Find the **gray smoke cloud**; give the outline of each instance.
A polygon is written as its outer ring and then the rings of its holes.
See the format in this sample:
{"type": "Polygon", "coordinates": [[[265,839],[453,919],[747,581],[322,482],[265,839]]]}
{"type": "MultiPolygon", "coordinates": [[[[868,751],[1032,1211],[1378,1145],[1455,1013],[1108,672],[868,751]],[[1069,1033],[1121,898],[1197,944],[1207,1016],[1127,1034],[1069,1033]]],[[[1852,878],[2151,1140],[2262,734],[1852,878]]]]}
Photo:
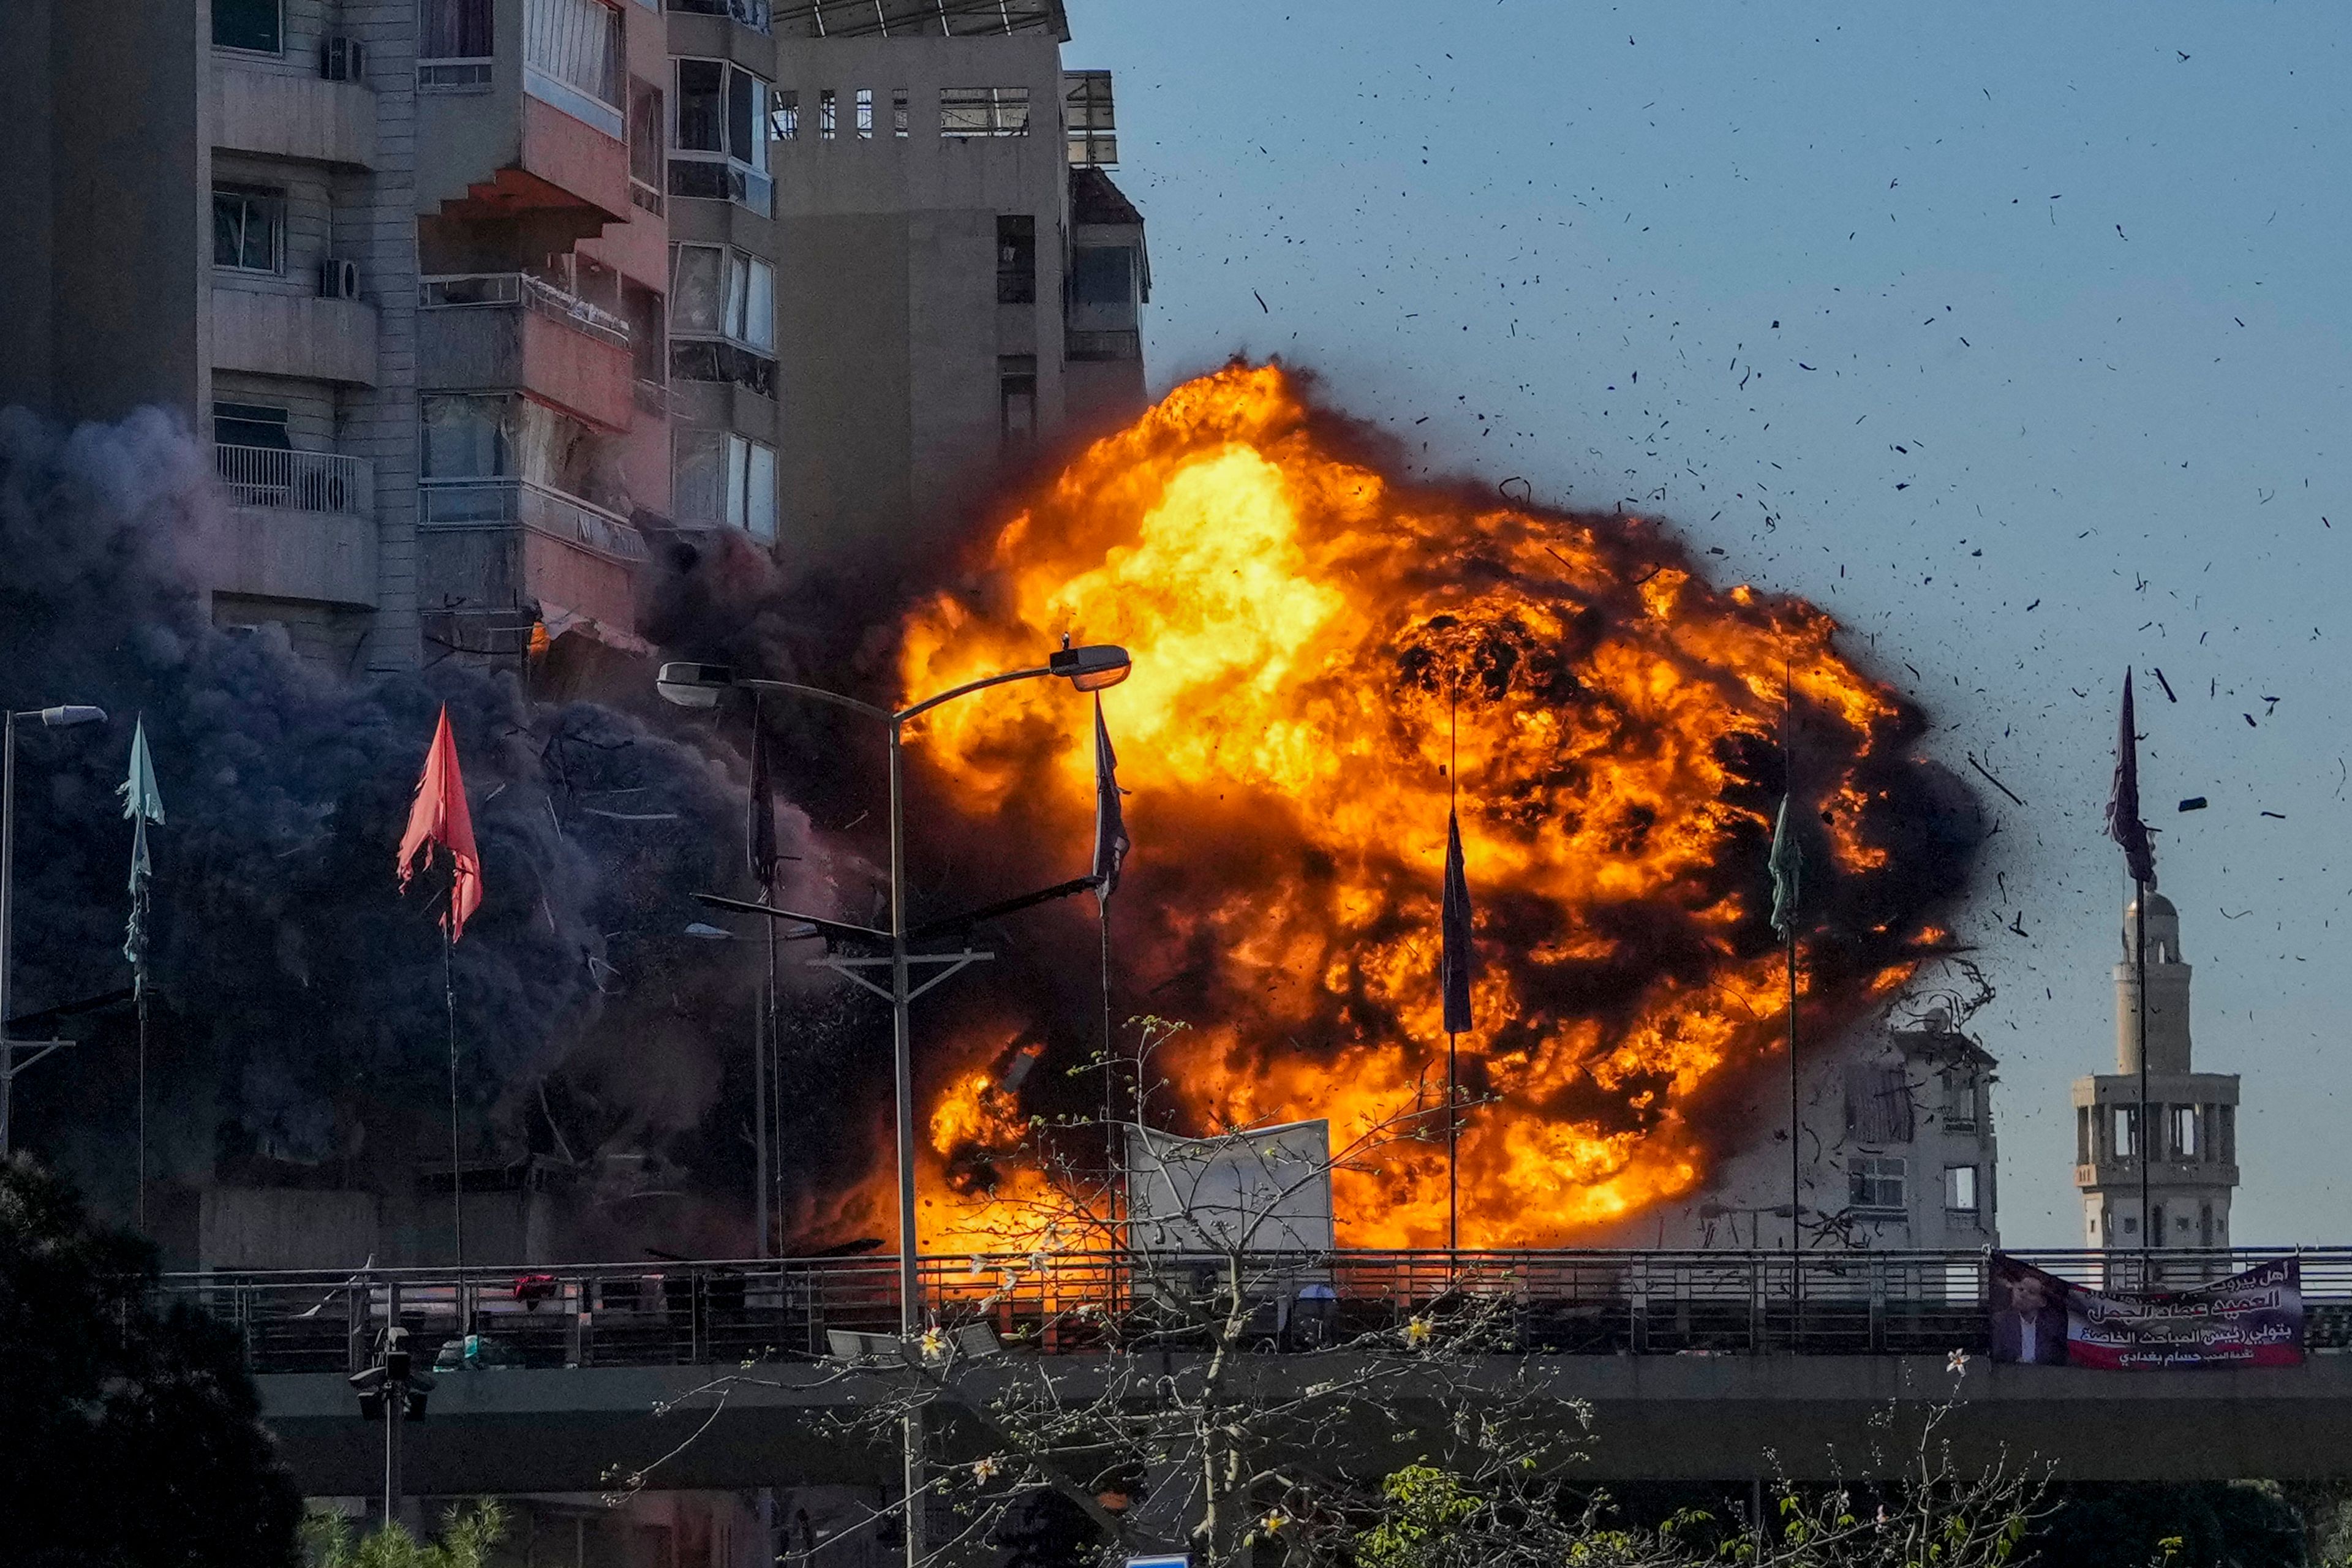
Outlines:
{"type": "MultiPolygon", "coordinates": [[[[163,413],[65,432],[19,409],[0,411],[0,700],[17,711],[67,701],[104,706],[109,724],[53,731],[20,725],[15,1011],[20,1016],[127,987],[122,942],[131,831],[117,801],[133,718],[143,716],[170,822],[154,835],[152,1126],[165,1170],[193,1176],[225,1161],[363,1164],[413,1159],[447,1135],[443,957],[429,892],[398,890],[393,861],[438,706],[448,705],[471,797],[488,895],[453,956],[467,1138],[488,1154],[544,1151],[587,1165],[615,1150],[689,1173],[727,1226],[746,1207],[750,979],[761,945],[692,941],[696,890],[744,891],[742,767],[711,729],[682,740],[613,706],[529,703],[515,679],[446,661],[419,675],[343,681],[301,660],[278,633],[214,627],[176,557],[219,500],[205,450],[163,413]]],[[[20,1137],[116,1190],[126,1186],[132,1119],[130,1010],[118,1006],[74,1026],[87,1044],[29,1072],[18,1084],[20,1137]]],[[[780,812],[783,850],[806,854],[806,820],[780,812]]]]}

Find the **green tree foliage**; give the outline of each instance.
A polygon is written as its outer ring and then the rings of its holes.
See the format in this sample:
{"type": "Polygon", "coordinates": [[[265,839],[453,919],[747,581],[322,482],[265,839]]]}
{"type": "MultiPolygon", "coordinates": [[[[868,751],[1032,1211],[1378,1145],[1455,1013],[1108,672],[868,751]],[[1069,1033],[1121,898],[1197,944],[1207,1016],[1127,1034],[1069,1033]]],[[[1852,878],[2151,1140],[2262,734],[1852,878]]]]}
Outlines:
{"type": "Polygon", "coordinates": [[[2301,1568],[2308,1562],[2303,1515],[2274,1484],[2242,1482],[2074,1484],[2053,1499],[2059,1504],[2032,1534],[2038,1562],[2074,1568],[2138,1568],[2159,1563],[2169,1568],[2301,1568]]]}
{"type": "Polygon", "coordinates": [[[158,1311],[149,1291],[158,1267],[150,1243],[94,1221],[70,1185],[20,1154],[0,1166],[0,1557],[17,1568],[291,1568],[299,1560],[299,1497],[258,1421],[258,1397],[230,1331],[182,1304],[158,1311]]]}
{"type": "Polygon", "coordinates": [[[496,1500],[478,1500],[469,1510],[453,1504],[443,1515],[440,1541],[429,1543],[419,1542],[395,1521],[361,1538],[342,1514],[315,1509],[304,1521],[302,1532],[312,1568],[488,1568],[493,1551],[507,1532],[507,1514],[496,1500]]]}

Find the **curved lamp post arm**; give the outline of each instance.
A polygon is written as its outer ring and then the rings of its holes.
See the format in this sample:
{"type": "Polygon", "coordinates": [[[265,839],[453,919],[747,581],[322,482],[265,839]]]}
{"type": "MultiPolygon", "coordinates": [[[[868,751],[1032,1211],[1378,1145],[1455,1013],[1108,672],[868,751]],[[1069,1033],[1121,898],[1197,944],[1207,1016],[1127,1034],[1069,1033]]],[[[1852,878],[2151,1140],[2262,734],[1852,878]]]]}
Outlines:
{"type": "Polygon", "coordinates": [[[886,722],[890,722],[903,715],[895,715],[886,709],[829,690],[796,683],[761,679],[737,679],[732,683],[736,688],[755,692],[782,692],[810,698],[847,709],[886,722]]]}
{"type": "Polygon", "coordinates": [[[888,716],[897,723],[901,723],[956,698],[993,686],[1045,676],[1055,672],[1048,667],[1037,667],[997,674],[968,682],[924,700],[888,716]]]}

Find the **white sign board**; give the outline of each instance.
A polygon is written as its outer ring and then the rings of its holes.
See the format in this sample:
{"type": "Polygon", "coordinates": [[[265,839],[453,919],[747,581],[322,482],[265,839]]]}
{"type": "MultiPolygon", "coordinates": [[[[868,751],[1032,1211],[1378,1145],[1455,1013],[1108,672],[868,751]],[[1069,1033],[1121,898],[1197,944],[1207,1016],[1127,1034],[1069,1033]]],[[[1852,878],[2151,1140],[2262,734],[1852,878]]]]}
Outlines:
{"type": "Polygon", "coordinates": [[[1317,1120],[1248,1130],[1212,1139],[1190,1139],[1142,1127],[1129,1127],[1126,1146],[1130,1245],[1139,1251],[1178,1253],[1226,1252],[1326,1253],[1334,1247],[1328,1123],[1317,1120]]]}

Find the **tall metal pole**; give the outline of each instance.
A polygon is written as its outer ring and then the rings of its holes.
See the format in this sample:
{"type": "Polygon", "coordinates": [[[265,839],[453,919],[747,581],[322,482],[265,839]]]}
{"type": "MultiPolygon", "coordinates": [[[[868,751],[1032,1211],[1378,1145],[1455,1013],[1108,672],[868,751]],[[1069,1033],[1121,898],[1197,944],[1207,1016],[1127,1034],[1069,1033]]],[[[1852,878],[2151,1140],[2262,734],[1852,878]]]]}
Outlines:
{"type": "Polygon", "coordinates": [[[5,730],[5,739],[0,741],[0,1161],[11,1152],[13,1089],[16,1062],[15,1045],[9,1032],[12,1016],[12,904],[14,814],[16,763],[16,713],[0,713],[0,730],[5,730]]]}
{"type": "MultiPolygon", "coordinates": [[[[1792,1258],[1792,1300],[1797,1293],[1797,1263],[1793,1260],[1801,1249],[1801,1135],[1798,1060],[1798,921],[1796,916],[1796,899],[1792,899],[1787,926],[1788,1014],[1788,1085],[1790,1155],[1790,1250],[1792,1258]]],[[[1784,716],[1783,721],[1784,805],[1793,797],[1794,773],[1792,670],[1784,661],[1784,716]]]]}
{"type": "MultiPolygon", "coordinates": [[[[1449,1265],[1456,1264],[1459,1247],[1457,1060],[1457,1034],[1447,1030],[1446,1088],[1447,1110],[1448,1230],[1449,1265]]],[[[1458,702],[1459,682],[1458,673],[1449,702],[1449,824],[1454,824],[1458,795],[1458,702]]]]}
{"type": "MultiPolygon", "coordinates": [[[[2150,1156],[2153,1147],[2147,1116],[2148,1064],[2147,1059],[2147,1029],[2148,998],[2146,986],[2146,931],[2147,884],[2135,878],[2134,927],[2135,931],[2135,961],[2137,993],[2136,1002],[2138,1067],[2137,1081],[2138,1096],[2134,1152],[2139,1164],[2141,1203],[2140,1215],[2141,1247],[2144,1251],[2153,1245],[2150,1201],[2150,1156]]],[[[2139,1289],[2147,1289],[2151,1286],[2144,1267],[2139,1289]]]]}
{"type": "MultiPolygon", "coordinates": [[[[470,1330],[465,1298],[465,1263],[462,1198],[462,1167],[460,1158],[458,1087],[458,1054],[455,1005],[453,959],[454,939],[448,920],[444,919],[444,969],[448,1059],[455,1263],[455,1307],[460,1338],[470,1330]]],[[[450,915],[454,916],[455,889],[452,885],[450,915]]]]}
{"type": "MultiPolygon", "coordinates": [[[[402,1494],[402,1428],[404,1418],[405,1389],[394,1387],[388,1374],[384,1384],[383,1524],[387,1530],[396,1520],[396,1512],[402,1494]]],[[[391,1361],[387,1356],[387,1373],[391,1361]]]]}
{"type": "MultiPolygon", "coordinates": [[[[777,942],[774,921],[766,921],[767,969],[762,992],[755,1006],[754,1055],[755,1222],[757,1236],[754,1257],[763,1259],[771,1255],[769,1089],[768,1085],[768,1039],[772,1027],[776,997],[777,942]]],[[[764,760],[757,752],[764,743],[761,722],[763,700],[755,692],[751,740],[754,774],[762,777],[764,760]]],[[[765,861],[752,868],[759,879],[762,902],[774,903],[774,862],[765,861]]],[[[747,845],[755,850],[767,840],[766,825],[747,823],[747,845]]],[[[756,788],[747,796],[747,814],[773,809],[756,788]]]]}
{"type": "MultiPolygon", "coordinates": [[[[892,716],[888,737],[888,782],[891,952],[899,1245],[899,1288],[901,1334],[910,1342],[920,1332],[915,1159],[915,1113],[911,1060],[908,970],[906,932],[902,773],[902,717],[892,716]]],[[[925,1490],[923,1430],[919,1411],[910,1410],[902,1422],[903,1492],[906,1510],[903,1535],[907,1568],[918,1568],[926,1554],[923,1512],[925,1490]]]]}

